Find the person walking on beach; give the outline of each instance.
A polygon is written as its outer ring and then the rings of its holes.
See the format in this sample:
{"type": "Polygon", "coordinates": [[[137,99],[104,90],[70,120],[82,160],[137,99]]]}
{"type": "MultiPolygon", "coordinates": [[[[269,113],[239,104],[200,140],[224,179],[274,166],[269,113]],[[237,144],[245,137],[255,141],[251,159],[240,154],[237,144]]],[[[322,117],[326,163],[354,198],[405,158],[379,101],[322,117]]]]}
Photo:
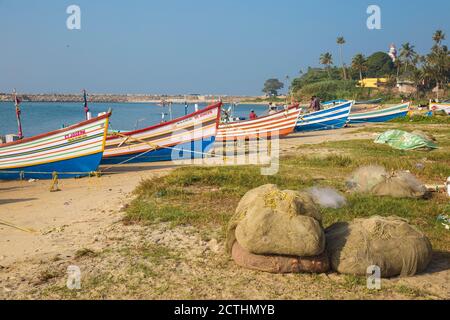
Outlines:
{"type": "Polygon", "coordinates": [[[313,111],[319,111],[321,110],[320,101],[318,97],[314,96],[311,98],[310,107],[313,111]]]}
{"type": "Polygon", "coordinates": [[[256,119],[257,117],[256,112],[255,114],[254,110],[251,110],[250,114],[249,115],[249,119],[252,120],[256,119]]]}

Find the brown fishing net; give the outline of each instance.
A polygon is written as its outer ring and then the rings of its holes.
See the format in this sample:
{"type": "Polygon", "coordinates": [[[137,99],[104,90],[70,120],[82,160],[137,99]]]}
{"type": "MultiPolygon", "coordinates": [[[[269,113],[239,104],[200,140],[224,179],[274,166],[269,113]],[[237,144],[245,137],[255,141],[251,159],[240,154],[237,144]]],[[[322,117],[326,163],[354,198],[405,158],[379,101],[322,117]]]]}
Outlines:
{"type": "Polygon", "coordinates": [[[248,192],[241,200],[232,219],[229,224],[227,236],[227,249],[230,254],[236,239],[245,250],[255,254],[269,255],[274,254],[306,257],[320,255],[325,249],[325,238],[321,223],[321,215],[309,194],[289,190],[281,191],[274,185],[265,185],[248,192]]]}
{"type": "Polygon", "coordinates": [[[364,193],[368,193],[379,196],[389,196],[399,198],[421,198],[427,196],[427,188],[413,175],[406,171],[400,171],[389,173],[382,166],[365,166],[357,169],[350,177],[347,181],[347,186],[350,191],[364,193]]]}
{"type": "Polygon", "coordinates": [[[375,265],[380,267],[382,277],[403,276],[411,276],[424,270],[431,260],[432,250],[430,242],[426,236],[408,224],[405,220],[395,217],[386,218],[375,216],[368,219],[355,219],[352,223],[343,222],[337,223],[327,228],[326,233],[327,249],[332,269],[340,273],[358,275],[365,275],[369,266],[375,265]]]}

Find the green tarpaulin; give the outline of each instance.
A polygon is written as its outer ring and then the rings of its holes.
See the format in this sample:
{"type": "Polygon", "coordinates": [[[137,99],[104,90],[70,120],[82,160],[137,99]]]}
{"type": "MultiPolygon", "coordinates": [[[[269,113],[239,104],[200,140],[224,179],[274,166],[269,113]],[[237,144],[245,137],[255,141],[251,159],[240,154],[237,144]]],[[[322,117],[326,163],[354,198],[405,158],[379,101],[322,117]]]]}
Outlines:
{"type": "Polygon", "coordinates": [[[374,142],[381,144],[387,144],[393,148],[398,149],[404,150],[425,149],[436,149],[437,145],[429,138],[425,134],[417,133],[410,133],[405,131],[399,130],[390,130],[381,134],[376,138],[374,142]]]}

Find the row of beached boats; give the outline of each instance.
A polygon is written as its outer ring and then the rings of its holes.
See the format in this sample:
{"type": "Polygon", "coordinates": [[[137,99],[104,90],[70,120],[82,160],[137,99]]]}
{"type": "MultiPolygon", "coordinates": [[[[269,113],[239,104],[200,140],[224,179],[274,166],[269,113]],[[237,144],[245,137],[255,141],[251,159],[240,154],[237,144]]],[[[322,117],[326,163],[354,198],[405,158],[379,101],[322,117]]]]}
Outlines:
{"type": "MultiPolygon", "coordinates": [[[[382,122],[407,115],[410,104],[406,103],[394,107],[357,113],[351,112],[354,101],[343,100],[324,104],[324,109],[316,112],[307,112],[296,103],[275,113],[249,120],[221,123],[221,101],[203,109],[176,119],[138,130],[120,133],[107,131],[111,110],[96,117],[62,129],[7,143],[0,144],[0,179],[50,179],[57,174],[59,178],[81,177],[97,172],[100,165],[118,165],[128,163],[180,160],[206,157],[214,143],[250,139],[283,137],[294,132],[325,130],[342,128],[349,123],[382,122]]],[[[18,103],[16,98],[16,110],[18,110],[18,103]]],[[[18,112],[18,119],[20,124],[20,112],[18,112]]]]}

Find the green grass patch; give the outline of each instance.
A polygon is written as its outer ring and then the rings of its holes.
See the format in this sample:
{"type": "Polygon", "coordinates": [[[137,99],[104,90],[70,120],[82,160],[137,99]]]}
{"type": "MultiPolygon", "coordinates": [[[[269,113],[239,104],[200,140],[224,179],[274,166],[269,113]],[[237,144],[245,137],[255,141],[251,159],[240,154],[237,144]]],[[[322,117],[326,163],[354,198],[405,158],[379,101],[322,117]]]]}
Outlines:
{"type": "Polygon", "coordinates": [[[418,115],[412,115],[414,116],[409,116],[393,119],[388,122],[393,123],[403,123],[424,124],[445,124],[450,125],[450,117],[448,116],[442,116],[438,115],[430,117],[426,116],[418,115]]]}
{"type": "MultiPolygon", "coordinates": [[[[449,147],[428,152],[422,151],[405,151],[393,149],[385,145],[374,144],[371,140],[351,140],[301,146],[299,154],[286,156],[281,159],[279,172],[272,176],[263,176],[258,166],[213,167],[188,167],[175,169],[166,176],[150,180],[144,180],[135,191],[137,196],[127,210],[125,221],[151,223],[168,222],[174,225],[193,225],[201,230],[212,226],[225,228],[241,197],[249,190],[268,183],[275,184],[283,189],[302,190],[312,186],[331,186],[344,193],[346,192],[345,180],[359,166],[373,164],[383,165],[389,170],[409,170],[425,183],[443,183],[450,174],[450,156],[449,147]]],[[[337,210],[327,209],[323,211],[325,227],[338,221],[350,221],[355,218],[377,215],[384,216],[397,216],[405,218],[428,235],[436,249],[450,250],[450,235],[435,219],[440,214],[450,214],[450,206],[445,195],[436,195],[429,200],[383,198],[366,195],[346,194],[348,206],[337,210]]]]}

